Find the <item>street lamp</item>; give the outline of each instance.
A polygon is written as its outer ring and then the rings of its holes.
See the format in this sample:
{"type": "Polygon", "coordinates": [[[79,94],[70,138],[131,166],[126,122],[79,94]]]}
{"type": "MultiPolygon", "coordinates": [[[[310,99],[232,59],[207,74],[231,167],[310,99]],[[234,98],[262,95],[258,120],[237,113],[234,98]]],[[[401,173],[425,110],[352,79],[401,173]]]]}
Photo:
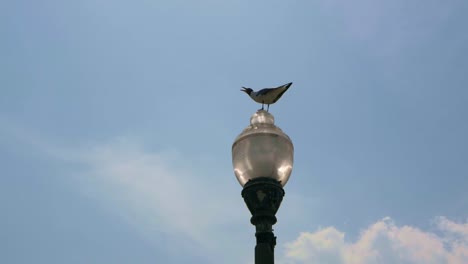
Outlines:
{"type": "Polygon", "coordinates": [[[276,237],[274,236],[272,227],[277,221],[275,215],[282,201],[284,194],[283,186],[286,184],[292,171],[294,150],[293,145],[289,137],[279,128],[274,123],[274,117],[268,112],[263,110],[259,110],[250,118],[250,124],[235,140],[232,147],[232,160],[235,174],[238,181],[243,186],[242,195],[246,204],[252,215],[251,219],[251,223],[256,226],[256,237],[257,243],[255,249],[255,264],[270,264],[274,263],[274,247],[276,244],[276,237]]]}

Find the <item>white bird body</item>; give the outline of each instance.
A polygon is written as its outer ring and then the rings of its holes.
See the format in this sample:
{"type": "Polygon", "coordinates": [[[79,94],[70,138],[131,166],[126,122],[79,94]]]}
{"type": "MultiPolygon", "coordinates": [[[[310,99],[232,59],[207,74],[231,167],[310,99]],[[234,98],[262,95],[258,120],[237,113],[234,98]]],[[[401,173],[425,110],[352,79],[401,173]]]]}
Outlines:
{"type": "Polygon", "coordinates": [[[246,92],[255,102],[263,104],[262,105],[262,110],[264,104],[267,104],[269,110],[269,105],[274,103],[278,101],[281,97],[289,88],[292,84],[292,82],[286,84],[279,86],[275,88],[265,88],[258,91],[254,91],[250,88],[242,87],[244,89],[240,91],[242,91],[246,92]]]}

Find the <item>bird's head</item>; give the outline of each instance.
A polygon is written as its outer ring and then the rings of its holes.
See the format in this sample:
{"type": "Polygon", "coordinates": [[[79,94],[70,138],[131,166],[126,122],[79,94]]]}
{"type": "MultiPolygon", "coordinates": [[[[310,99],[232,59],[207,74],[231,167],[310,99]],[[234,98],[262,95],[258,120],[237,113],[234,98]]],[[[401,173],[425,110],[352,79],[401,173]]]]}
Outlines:
{"type": "Polygon", "coordinates": [[[241,91],[242,91],[248,94],[249,96],[253,91],[253,89],[244,87],[242,87],[241,91]]]}

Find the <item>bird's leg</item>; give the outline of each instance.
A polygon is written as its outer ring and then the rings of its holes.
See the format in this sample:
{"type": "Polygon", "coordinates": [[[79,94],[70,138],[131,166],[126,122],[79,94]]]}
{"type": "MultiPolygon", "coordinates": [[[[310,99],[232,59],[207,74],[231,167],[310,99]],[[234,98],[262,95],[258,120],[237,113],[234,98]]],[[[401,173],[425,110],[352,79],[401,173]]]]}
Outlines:
{"type": "Polygon", "coordinates": [[[267,112],[269,112],[269,103],[267,106],[267,112]]]}
{"type": "Polygon", "coordinates": [[[264,103],[262,101],[262,106],[261,110],[264,110],[264,103]]]}

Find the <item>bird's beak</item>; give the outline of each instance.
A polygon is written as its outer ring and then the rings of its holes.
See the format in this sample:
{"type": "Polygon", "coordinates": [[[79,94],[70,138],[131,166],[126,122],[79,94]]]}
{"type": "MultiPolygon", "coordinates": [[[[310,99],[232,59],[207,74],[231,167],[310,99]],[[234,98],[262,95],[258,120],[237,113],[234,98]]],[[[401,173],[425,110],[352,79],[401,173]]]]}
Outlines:
{"type": "Polygon", "coordinates": [[[246,92],[246,88],[244,87],[243,86],[241,90],[240,88],[240,91],[246,92]]]}

